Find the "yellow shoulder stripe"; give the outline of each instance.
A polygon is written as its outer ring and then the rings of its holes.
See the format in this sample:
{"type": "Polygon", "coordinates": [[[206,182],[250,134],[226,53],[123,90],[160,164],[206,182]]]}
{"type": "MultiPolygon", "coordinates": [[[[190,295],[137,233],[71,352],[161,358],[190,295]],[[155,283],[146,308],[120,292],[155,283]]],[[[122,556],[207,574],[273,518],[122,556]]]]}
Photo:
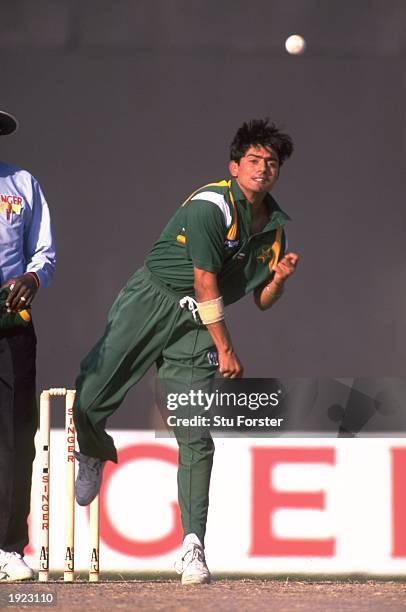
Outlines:
{"type": "MultiPolygon", "coordinates": [[[[237,216],[235,203],[233,195],[231,189],[231,180],[221,180],[221,181],[210,183],[203,186],[199,188],[190,195],[188,197],[181,205],[181,207],[185,206],[198,192],[208,187],[215,186],[224,187],[228,187],[232,210],[232,215],[233,221],[227,232],[226,237],[227,240],[235,240],[237,235],[237,216]]],[[[186,242],[186,237],[180,233],[176,238],[177,242],[184,245],[186,242]]]]}
{"type": "Polygon", "coordinates": [[[233,195],[231,189],[231,179],[228,183],[230,200],[232,205],[232,209],[233,221],[230,227],[227,232],[226,237],[227,240],[235,240],[237,235],[237,216],[235,203],[233,195]]]}
{"type": "Polygon", "coordinates": [[[272,258],[269,262],[268,267],[269,265],[269,269],[272,273],[272,270],[273,266],[277,264],[279,260],[281,248],[281,243],[282,239],[283,229],[282,227],[279,227],[276,232],[276,235],[275,240],[272,246],[273,257],[272,258]]]}
{"type": "Polygon", "coordinates": [[[222,180],[218,182],[216,182],[210,183],[203,186],[194,191],[181,205],[181,207],[185,206],[199,191],[208,187],[215,186],[226,187],[230,185],[231,183],[230,181],[222,180]]]}

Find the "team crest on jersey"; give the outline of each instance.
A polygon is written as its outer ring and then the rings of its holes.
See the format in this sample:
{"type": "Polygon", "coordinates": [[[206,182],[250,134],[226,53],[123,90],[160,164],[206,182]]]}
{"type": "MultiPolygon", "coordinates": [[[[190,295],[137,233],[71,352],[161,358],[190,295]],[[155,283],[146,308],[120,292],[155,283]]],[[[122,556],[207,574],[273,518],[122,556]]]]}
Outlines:
{"type": "Polygon", "coordinates": [[[272,245],[263,245],[257,256],[257,261],[266,264],[274,260],[275,254],[272,245]]]}
{"type": "Polygon", "coordinates": [[[0,194],[0,213],[6,214],[7,221],[11,221],[13,213],[19,215],[20,215],[23,208],[23,199],[19,196],[12,195],[6,194],[0,194]]]}

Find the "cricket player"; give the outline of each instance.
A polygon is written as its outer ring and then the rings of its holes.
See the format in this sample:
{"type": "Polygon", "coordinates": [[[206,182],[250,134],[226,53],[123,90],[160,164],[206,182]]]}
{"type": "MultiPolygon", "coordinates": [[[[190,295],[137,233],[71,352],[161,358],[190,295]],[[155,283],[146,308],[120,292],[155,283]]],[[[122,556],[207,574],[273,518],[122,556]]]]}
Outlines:
{"type": "MultiPolygon", "coordinates": [[[[279,177],[281,166],[293,151],[292,139],[267,120],[253,120],[240,126],[231,144],[229,169],[231,178],[208,184],[196,190],[178,209],[147,256],[144,267],[135,272],[118,296],[110,312],[105,333],[82,363],[77,385],[75,416],[80,452],[75,455],[80,463],[76,485],[76,499],[80,505],[88,505],[99,491],[104,465],[107,460],[118,461],[112,438],[105,431],[106,419],[117,409],[128,391],[155,362],[161,380],[180,380],[191,387],[208,384],[217,372],[228,378],[242,377],[243,368],[227,328],[224,307],[252,292],[257,308],[266,311],[281,297],[287,280],[295,271],[299,255],[286,251],[285,224],[288,218],[270,194],[279,177]]],[[[209,486],[214,450],[212,437],[198,428],[180,427],[173,429],[179,446],[178,492],[184,536],[182,552],[177,568],[182,575],[182,584],[209,583],[210,574],[205,561],[204,544],[208,507],[209,486]]]]}
{"type": "MultiPolygon", "coordinates": [[[[37,414],[35,380],[36,338],[29,308],[39,288],[48,286],[53,276],[55,264],[55,253],[48,207],[41,188],[35,178],[26,171],[0,161],[0,501],[0,581],[24,580],[33,578],[33,572],[23,559],[24,548],[28,542],[28,529],[27,522],[30,506],[32,463],[35,455],[34,438],[37,426],[37,414]]],[[[0,111],[0,145],[4,144],[3,137],[13,133],[17,128],[17,121],[10,114],[0,111]]]]}

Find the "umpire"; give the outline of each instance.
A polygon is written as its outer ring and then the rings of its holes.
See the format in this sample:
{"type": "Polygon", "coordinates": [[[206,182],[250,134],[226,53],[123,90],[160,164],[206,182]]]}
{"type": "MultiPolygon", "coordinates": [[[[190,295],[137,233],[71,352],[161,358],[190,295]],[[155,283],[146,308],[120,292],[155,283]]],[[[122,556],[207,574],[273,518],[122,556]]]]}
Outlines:
{"type": "MultiPolygon", "coordinates": [[[[0,581],[9,581],[31,579],[34,571],[23,560],[24,549],[28,542],[28,529],[27,520],[30,508],[32,465],[35,454],[34,437],[37,426],[36,389],[35,384],[36,337],[30,314],[30,306],[39,288],[48,286],[52,278],[55,265],[55,254],[48,206],[37,180],[26,171],[0,161],[0,581]]],[[[17,120],[7,112],[0,111],[0,136],[10,135],[17,130],[17,120]]]]}

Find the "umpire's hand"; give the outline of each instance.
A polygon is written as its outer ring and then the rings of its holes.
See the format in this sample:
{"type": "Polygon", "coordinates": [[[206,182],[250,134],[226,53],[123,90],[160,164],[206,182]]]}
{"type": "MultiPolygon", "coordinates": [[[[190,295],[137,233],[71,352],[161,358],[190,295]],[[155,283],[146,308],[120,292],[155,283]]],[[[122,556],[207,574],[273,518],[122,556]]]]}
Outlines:
{"type": "Polygon", "coordinates": [[[38,286],[31,274],[24,274],[22,275],[8,280],[2,287],[11,287],[11,290],[6,302],[6,307],[9,312],[16,312],[23,309],[28,306],[30,306],[38,290],[38,286]]]}

